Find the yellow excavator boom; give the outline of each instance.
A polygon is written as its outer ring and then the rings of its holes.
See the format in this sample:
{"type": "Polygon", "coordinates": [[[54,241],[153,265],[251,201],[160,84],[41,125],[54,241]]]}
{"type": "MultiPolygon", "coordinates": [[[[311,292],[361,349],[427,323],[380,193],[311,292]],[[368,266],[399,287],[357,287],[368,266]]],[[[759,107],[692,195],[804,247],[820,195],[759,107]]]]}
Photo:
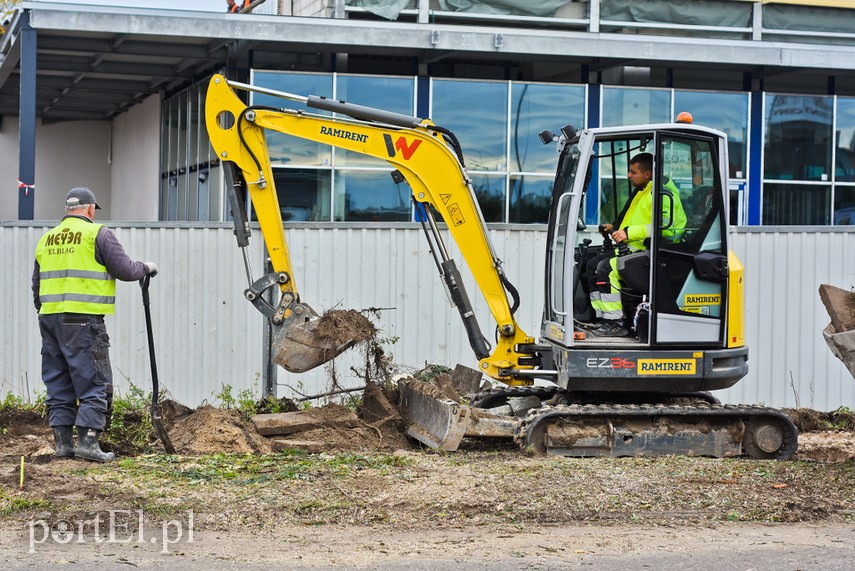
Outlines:
{"type": "MultiPolygon", "coordinates": [[[[295,110],[266,107],[248,107],[235,93],[232,86],[254,88],[228,81],[220,74],[211,79],[207,95],[205,116],[211,143],[220,159],[234,163],[241,171],[256,212],[274,270],[288,276],[287,282],[278,284],[283,293],[299,298],[286,241],[265,138],[265,131],[280,132],[385,160],[396,168],[411,187],[415,201],[431,205],[446,223],[488,306],[499,332],[496,347],[490,352],[486,341],[467,324],[467,329],[483,373],[510,384],[531,384],[531,380],[515,379],[509,371],[534,368],[518,360],[528,354],[518,348],[535,342],[516,323],[509,304],[501,262],[495,254],[468,176],[454,147],[456,141],[451,133],[434,125],[430,121],[317,97],[305,98],[308,105],[336,112],[353,114],[359,118],[313,114],[295,110]]],[[[468,306],[468,298],[458,299],[456,291],[460,277],[453,262],[442,268],[454,300],[468,306]]],[[[465,325],[471,309],[461,310],[465,325]]]]}

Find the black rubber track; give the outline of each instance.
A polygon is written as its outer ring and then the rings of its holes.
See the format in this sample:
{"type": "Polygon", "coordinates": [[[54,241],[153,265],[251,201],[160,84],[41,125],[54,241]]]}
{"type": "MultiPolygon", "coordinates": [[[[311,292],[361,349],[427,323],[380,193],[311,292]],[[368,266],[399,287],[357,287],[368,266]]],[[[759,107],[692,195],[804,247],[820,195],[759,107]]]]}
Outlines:
{"type": "Polygon", "coordinates": [[[531,439],[538,431],[542,424],[563,419],[585,419],[619,417],[651,417],[660,418],[665,417],[684,418],[688,417],[725,418],[729,417],[742,421],[747,425],[754,421],[766,420],[777,424],[784,429],[783,442],[775,453],[762,456],[769,459],[786,460],[791,458],[798,446],[798,430],[786,414],[778,410],[760,406],[748,405],[708,405],[688,406],[666,405],[561,405],[548,406],[533,410],[522,421],[516,431],[515,440],[522,449],[537,448],[531,439]]]}

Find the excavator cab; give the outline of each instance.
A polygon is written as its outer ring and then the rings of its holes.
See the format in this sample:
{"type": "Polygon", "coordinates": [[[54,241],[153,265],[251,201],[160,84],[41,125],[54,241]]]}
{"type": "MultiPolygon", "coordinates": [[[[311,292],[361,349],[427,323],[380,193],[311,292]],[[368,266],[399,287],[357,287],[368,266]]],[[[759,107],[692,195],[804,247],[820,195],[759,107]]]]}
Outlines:
{"type": "Polygon", "coordinates": [[[742,313],[742,267],[727,247],[727,152],[725,135],[709,128],[683,124],[661,124],[644,126],[579,130],[566,126],[559,141],[559,164],[554,186],[548,237],[546,299],[541,335],[556,353],[559,386],[580,390],[639,391],[711,390],[729,387],[747,372],[747,351],[744,359],[737,357],[744,351],[742,313]],[[621,219],[634,190],[627,176],[630,163],[640,152],[653,155],[652,217],[643,248],[619,248],[608,239],[586,229],[621,219]],[[581,328],[597,316],[591,306],[587,262],[606,248],[617,250],[616,270],[620,278],[620,297],[628,336],[606,337],[581,328]],[[723,370],[706,370],[718,353],[729,363],[723,370]]]}

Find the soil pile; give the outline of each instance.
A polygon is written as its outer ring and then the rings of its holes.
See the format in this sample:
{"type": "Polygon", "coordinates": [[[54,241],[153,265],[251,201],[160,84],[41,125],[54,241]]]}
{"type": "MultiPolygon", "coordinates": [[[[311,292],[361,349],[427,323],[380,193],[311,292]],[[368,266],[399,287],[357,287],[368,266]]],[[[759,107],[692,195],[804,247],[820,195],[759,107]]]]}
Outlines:
{"type": "Polygon", "coordinates": [[[219,409],[205,405],[178,422],[174,427],[168,429],[170,439],[179,454],[208,454],[225,452],[266,454],[272,451],[270,444],[258,434],[253,426],[242,419],[239,413],[233,410],[219,409]]]}
{"type": "Polygon", "coordinates": [[[362,400],[355,414],[344,406],[333,404],[307,410],[275,415],[258,415],[253,418],[260,431],[265,433],[274,451],[289,449],[298,449],[310,452],[350,452],[393,451],[412,448],[411,444],[404,432],[406,426],[401,413],[397,407],[397,391],[369,382],[364,390],[362,400]]]}
{"type": "Polygon", "coordinates": [[[0,410],[0,455],[23,456],[38,456],[44,454],[48,455],[54,453],[52,432],[47,423],[47,419],[34,412],[12,409],[0,410]]]}
{"type": "Polygon", "coordinates": [[[793,459],[800,460],[809,460],[821,462],[843,462],[855,459],[855,413],[843,408],[829,412],[823,412],[800,408],[801,409],[783,409],[800,431],[799,440],[799,447],[793,459]]]}
{"type": "Polygon", "coordinates": [[[358,343],[373,339],[378,331],[375,326],[364,314],[352,309],[347,310],[330,310],[324,313],[319,319],[315,331],[321,338],[331,341],[335,344],[341,344],[351,341],[358,343]]]}

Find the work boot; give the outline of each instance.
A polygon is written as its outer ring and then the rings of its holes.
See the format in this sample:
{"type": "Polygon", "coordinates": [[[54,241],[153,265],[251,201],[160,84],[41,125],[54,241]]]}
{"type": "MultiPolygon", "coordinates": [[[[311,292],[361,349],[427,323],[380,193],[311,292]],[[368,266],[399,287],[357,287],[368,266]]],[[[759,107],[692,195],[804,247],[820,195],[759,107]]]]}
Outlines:
{"type": "Polygon", "coordinates": [[[628,330],[624,326],[621,320],[605,320],[605,322],[599,327],[591,332],[591,335],[605,337],[619,337],[626,336],[629,334],[628,330]]]}
{"type": "Polygon", "coordinates": [[[70,425],[64,425],[62,426],[56,426],[52,427],[54,439],[55,449],[54,457],[59,458],[71,458],[75,457],[75,451],[73,439],[73,427],[70,425]]]}
{"type": "Polygon", "coordinates": [[[101,431],[95,429],[84,427],[78,427],[78,446],[76,450],[76,458],[100,462],[108,462],[115,459],[115,454],[111,452],[105,452],[101,450],[98,442],[101,431]]]}

